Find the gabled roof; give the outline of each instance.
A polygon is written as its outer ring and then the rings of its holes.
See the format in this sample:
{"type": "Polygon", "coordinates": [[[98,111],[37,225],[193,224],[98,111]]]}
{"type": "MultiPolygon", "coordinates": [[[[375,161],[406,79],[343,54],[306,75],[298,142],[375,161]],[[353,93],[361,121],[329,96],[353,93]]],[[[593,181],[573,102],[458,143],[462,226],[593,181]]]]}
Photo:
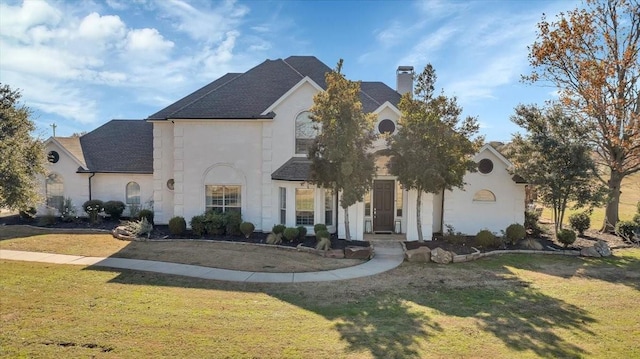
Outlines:
{"type": "Polygon", "coordinates": [[[83,152],[87,170],[82,172],[115,173],[153,173],[153,124],[142,120],[113,120],[80,137],[79,141],[83,152]]]}
{"type": "Polygon", "coordinates": [[[299,181],[305,181],[310,179],[311,160],[305,157],[293,157],[275,171],[271,175],[272,180],[299,181]]]}
{"type": "MultiPolygon", "coordinates": [[[[313,56],[292,56],[285,59],[267,60],[244,73],[229,73],[171,105],[148,117],[148,120],[193,119],[250,119],[273,118],[273,113],[262,114],[279,99],[304,78],[308,77],[322,88],[326,89],[325,74],[332,70],[328,66],[313,56]]],[[[372,112],[387,101],[397,106],[401,96],[382,82],[362,82],[360,98],[365,112],[372,112]]]]}
{"type": "Polygon", "coordinates": [[[61,148],[79,165],[80,169],[86,169],[86,164],[79,138],[80,137],[74,136],[72,137],[51,137],[45,141],[45,144],[51,143],[55,143],[61,148]]]}

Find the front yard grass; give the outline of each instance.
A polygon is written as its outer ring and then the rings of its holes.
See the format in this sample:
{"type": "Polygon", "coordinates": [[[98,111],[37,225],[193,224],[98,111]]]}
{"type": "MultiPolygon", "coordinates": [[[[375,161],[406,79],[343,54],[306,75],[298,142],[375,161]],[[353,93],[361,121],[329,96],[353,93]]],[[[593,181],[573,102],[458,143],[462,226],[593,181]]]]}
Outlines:
{"type": "Polygon", "coordinates": [[[450,265],[405,263],[396,269],[376,276],[337,282],[288,284],[258,284],[217,282],[142,272],[26,262],[0,261],[0,357],[130,358],[149,357],[276,358],[405,358],[460,357],[521,358],[550,357],[631,358],[640,356],[640,249],[615,250],[615,257],[598,259],[552,256],[503,255],[472,262],[450,265]]]}

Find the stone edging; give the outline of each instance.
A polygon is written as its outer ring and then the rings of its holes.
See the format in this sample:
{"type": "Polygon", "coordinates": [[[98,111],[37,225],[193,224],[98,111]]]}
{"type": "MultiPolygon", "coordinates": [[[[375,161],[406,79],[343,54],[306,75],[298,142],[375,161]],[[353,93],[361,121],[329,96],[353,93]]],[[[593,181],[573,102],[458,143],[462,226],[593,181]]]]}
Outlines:
{"type": "Polygon", "coordinates": [[[22,226],[34,229],[41,230],[50,230],[60,232],[79,232],[100,233],[111,233],[111,230],[94,228],[66,228],[48,227],[44,227],[25,224],[21,224],[17,226],[22,226]]]}

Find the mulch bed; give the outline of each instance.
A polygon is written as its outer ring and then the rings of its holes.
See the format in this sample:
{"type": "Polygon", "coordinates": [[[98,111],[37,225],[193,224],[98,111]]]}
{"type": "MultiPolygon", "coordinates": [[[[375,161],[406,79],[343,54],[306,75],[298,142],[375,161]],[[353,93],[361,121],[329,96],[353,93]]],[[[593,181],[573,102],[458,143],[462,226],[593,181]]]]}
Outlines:
{"type": "MultiPolygon", "coordinates": [[[[86,218],[80,218],[72,222],[65,222],[58,220],[52,225],[40,225],[37,220],[25,220],[16,215],[12,216],[0,217],[0,225],[28,225],[45,228],[72,229],[89,229],[112,230],[121,224],[121,220],[113,220],[105,218],[92,225],[86,218]]],[[[254,232],[248,239],[241,235],[206,236],[202,237],[195,236],[189,229],[181,236],[172,235],[169,230],[168,225],[155,225],[149,240],[169,240],[173,239],[180,240],[195,239],[262,244],[267,244],[266,240],[268,233],[254,232]]],[[[343,249],[349,246],[367,247],[371,245],[368,241],[348,241],[340,239],[334,234],[331,238],[331,249],[343,249]]],[[[283,240],[280,246],[285,246],[294,248],[301,244],[305,247],[315,248],[316,244],[316,240],[315,236],[306,236],[304,241],[297,240],[290,242],[283,240]]]]}

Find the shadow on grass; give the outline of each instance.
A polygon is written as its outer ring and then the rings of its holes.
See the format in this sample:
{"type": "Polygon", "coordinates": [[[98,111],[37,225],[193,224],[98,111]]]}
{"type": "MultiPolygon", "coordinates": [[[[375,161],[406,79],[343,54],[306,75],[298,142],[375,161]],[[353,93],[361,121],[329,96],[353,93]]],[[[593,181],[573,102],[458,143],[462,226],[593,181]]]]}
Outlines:
{"type": "MultiPolygon", "coordinates": [[[[294,284],[265,284],[220,282],[125,270],[111,280],[116,283],[196,288],[263,293],[317,314],[335,323],[334,327],[351,352],[368,352],[375,358],[418,358],[430,353],[437,355],[456,352],[445,347],[466,341],[481,346],[483,339],[471,337],[468,331],[489,333],[514,352],[531,352],[540,357],[578,358],[590,354],[582,348],[564,337],[560,328],[573,334],[580,333],[587,336],[596,336],[588,327],[596,321],[588,312],[576,306],[545,294],[518,279],[501,258],[490,259],[490,270],[471,263],[452,271],[446,281],[438,280],[437,273],[433,277],[424,273],[433,270],[442,274],[451,267],[406,265],[400,270],[381,274],[374,285],[367,286],[367,278],[346,281],[294,284]],[[441,323],[448,323],[450,329],[444,329],[441,323]],[[431,341],[438,341],[430,347],[431,341]]],[[[92,266],[91,270],[114,270],[92,266]]],[[[465,355],[474,355],[474,351],[465,355]]]]}

